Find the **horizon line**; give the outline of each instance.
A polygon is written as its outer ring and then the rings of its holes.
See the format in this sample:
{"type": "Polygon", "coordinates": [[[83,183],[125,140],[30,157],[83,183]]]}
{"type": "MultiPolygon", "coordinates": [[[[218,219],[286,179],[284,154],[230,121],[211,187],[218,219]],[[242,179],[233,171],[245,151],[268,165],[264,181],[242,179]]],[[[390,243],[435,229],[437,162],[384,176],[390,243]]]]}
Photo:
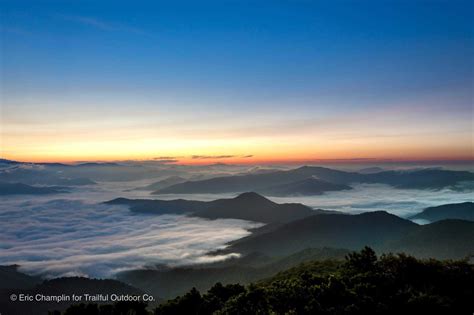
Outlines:
{"type": "Polygon", "coordinates": [[[0,156],[0,160],[7,160],[13,162],[32,164],[47,164],[58,163],[72,165],[84,163],[148,163],[153,162],[157,164],[182,166],[189,165],[199,165],[203,166],[210,165],[295,165],[322,164],[369,164],[386,163],[390,164],[403,163],[418,163],[422,164],[437,163],[450,163],[455,164],[474,163],[474,157],[470,158],[381,158],[345,158],[323,159],[280,159],[244,160],[240,159],[232,161],[229,160],[225,162],[220,159],[207,159],[206,161],[189,159],[163,160],[151,158],[145,159],[67,159],[11,159],[0,156]]]}

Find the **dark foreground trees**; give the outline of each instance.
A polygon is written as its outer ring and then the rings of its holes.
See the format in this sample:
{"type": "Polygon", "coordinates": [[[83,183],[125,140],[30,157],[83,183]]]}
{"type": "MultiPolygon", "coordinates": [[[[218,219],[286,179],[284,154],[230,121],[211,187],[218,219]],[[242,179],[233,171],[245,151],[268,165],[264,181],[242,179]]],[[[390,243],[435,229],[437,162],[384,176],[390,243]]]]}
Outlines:
{"type": "Polygon", "coordinates": [[[345,262],[331,261],[316,261],[304,264],[281,273],[272,278],[244,287],[240,285],[224,285],[217,283],[206,294],[201,294],[194,288],[184,295],[168,301],[162,304],[154,310],[154,315],[195,314],[200,315],[217,314],[392,314],[474,314],[474,266],[466,261],[419,260],[405,254],[376,256],[372,249],[366,247],[363,251],[349,254],[345,262]]]}

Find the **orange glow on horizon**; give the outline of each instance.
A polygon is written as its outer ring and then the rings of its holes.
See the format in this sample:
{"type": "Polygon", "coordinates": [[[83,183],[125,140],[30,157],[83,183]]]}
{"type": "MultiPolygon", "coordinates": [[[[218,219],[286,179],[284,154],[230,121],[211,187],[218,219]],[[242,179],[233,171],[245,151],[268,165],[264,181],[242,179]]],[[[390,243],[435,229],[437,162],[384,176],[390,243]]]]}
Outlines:
{"type": "MultiPolygon", "coordinates": [[[[274,156],[260,157],[256,156],[245,158],[216,158],[194,159],[190,156],[186,157],[177,158],[175,162],[165,162],[162,164],[171,165],[207,165],[219,163],[225,164],[246,165],[294,165],[317,164],[363,164],[386,163],[419,162],[459,162],[474,163],[474,158],[471,154],[464,156],[417,156],[395,157],[344,157],[320,158],[304,156],[296,157],[280,157],[274,156]]],[[[24,157],[16,158],[13,156],[1,156],[1,158],[22,162],[41,163],[57,163],[72,164],[80,162],[115,162],[134,161],[138,162],[155,161],[159,163],[160,159],[146,158],[147,157],[134,158],[98,157],[87,157],[75,158],[71,157],[65,158],[56,158],[50,157],[46,158],[36,157],[24,157]]]]}

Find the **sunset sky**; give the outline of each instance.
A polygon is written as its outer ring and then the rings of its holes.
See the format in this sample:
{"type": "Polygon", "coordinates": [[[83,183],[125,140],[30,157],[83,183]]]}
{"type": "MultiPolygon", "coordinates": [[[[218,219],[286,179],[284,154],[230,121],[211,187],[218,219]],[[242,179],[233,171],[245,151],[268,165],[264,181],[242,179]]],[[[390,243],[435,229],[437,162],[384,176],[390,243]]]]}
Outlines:
{"type": "Polygon", "coordinates": [[[474,11],[473,1],[189,1],[147,2],[133,1],[0,1],[1,65],[0,158],[24,161],[57,161],[147,159],[176,159],[183,163],[256,163],[343,159],[446,160],[473,159],[474,11]]]}

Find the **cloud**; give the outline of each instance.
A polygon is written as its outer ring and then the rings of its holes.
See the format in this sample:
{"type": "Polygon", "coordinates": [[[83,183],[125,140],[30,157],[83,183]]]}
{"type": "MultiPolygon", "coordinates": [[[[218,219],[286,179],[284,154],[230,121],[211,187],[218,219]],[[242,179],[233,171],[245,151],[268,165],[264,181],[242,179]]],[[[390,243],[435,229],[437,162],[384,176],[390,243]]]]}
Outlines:
{"type": "Polygon", "coordinates": [[[94,277],[110,277],[120,271],[134,269],[158,264],[177,265],[200,263],[229,257],[212,257],[205,255],[211,251],[223,247],[225,243],[249,235],[248,229],[259,224],[238,220],[218,220],[214,221],[175,215],[141,215],[130,212],[126,207],[92,204],[79,200],[68,200],[64,199],[40,201],[36,198],[26,202],[19,198],[14,198],[0,205],[0,264],[19,264],[22,271],[33,274],[40,274],[52,277],[70,275],[82,275],[94,277]]]}
{"type": "Polygon", "coordinates": [[[153,162],[162,164],[175,163],[180,161],[177,159],[153,159],[153,162]]]}
{"type": "Polygon", "coordinates": [[[134,27],[130,27],[125,25],[116,23],[112,23],[101,20],[94,17],[83,16],[65,15],[59,15],[60,18],[66,21],[69,21],[84,25],[85,26],[93,27],[99,29],[103,31],[118,31],[136,33],[144,33],[143,30],[134,27]]]}
{"type": "Polygon", "coordinates": [[[213,156],[209,155],[192,155],[191,158],[194,159],[223,159],[232,158],[236,156],[234,155],[217,155],[213,156]]]}
{"type": "Polygon", "coordinates": [[[381,184],[358,184],[353,186],[353,190],[330,192],[316,196],[286,197],[275,197],[270,199],[279,203],[291,203],[298,202],[317,209],[335,210],[353,214],[370,211],[383,210],[401,217],[408,217],[421,211],[427,207],[467,201],[471,201],[472,188],[467,185],[457,190],[453,189],[431,190],[400,189],[381,184]]]}
{"type": "Polygon", "coordinates": [[[158,157],[154,157],[153,160],[171,160],[180,158],[182,157],[174,156],[160,156],[158,157]]]}
{"type": "Polygon", "coordinates": [[[155,162],[166,164],[169,163],[174,163],[179,162],[179,159],[183,157],[177,156],[158,156],[160,157],[155,157],[151,159],[155,162]]]}
{"type": "MultiPolygon", "coordinates": [[[[58,199],[54,196],[15,196],[2,198],[0,205],[0,265],[19,264],[22,271],[33,274],[41,274],[51,277],[73,275],[83,275],[93,277],[110,277],[121,271],[163,264],[173,266],[210,262],[219,259],[225,259],[230,256],[210,257],[208,253],[224,246],[227,242],[249,235],[248,229],[260,224],[237,220],[205,220],[200,218],[172,215],[157,215],[133,213],[125,207],[105,205],[99,202],[122,196],[129,198],[150,198],[147,192],[129,190],[137,187],[137,182],[100,182],[97,186],[76,187],[68,194],[67,199],[58,199]]],[[[398,189],[383,185],[356,185],[351,191],[331,192],[316,196],[270,198],[279,203],[298,202],[317,208],[354,213],[378,210],[385,210],[400,216],[410,216],[429,206],[472,200],[472,189],[458,191],[446,189],[438,191],[405,189],[398,189]]],[[[228,194],[222,195],[197,194],[178,196],[184,199],[209,200],[232,197],[228,194]]],[[[177,197],[169,195],[169,200],[177,197]]]]}
{"type": "Polygon", "coordinates": [[[192,155],[191,158],[194,159],[220,159],[237,158],[250,158],[254,156],[252,155],[192,155]]]}

